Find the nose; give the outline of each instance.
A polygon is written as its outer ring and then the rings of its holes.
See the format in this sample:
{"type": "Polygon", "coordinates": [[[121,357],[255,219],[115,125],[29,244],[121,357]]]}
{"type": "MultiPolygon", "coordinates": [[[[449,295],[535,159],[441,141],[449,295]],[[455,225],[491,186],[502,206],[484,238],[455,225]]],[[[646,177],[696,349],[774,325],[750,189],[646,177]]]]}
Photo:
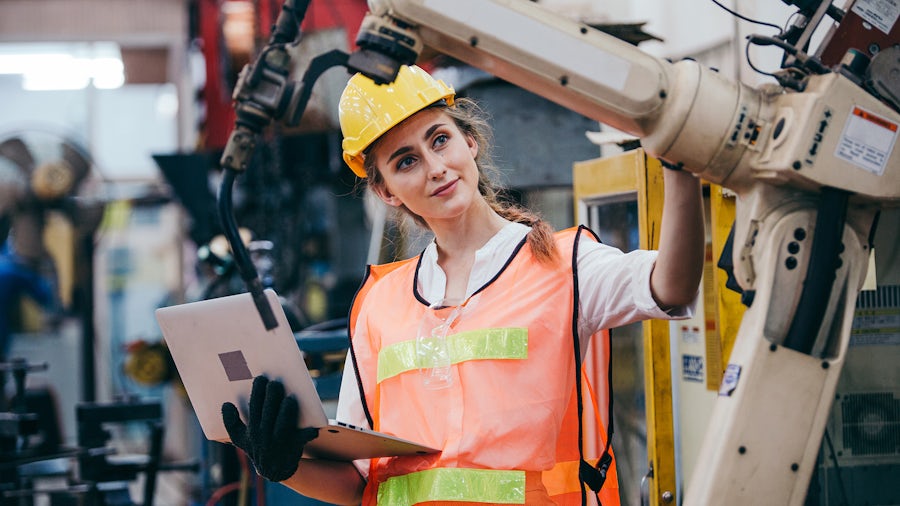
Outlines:
{"type": "Polygon", "coordinates": [[[447,169],[443,162],[443,157],[433,153],[426,157],[427,169],[427,174],[430,179],[435,180],[439,180],[447,173],[447,169]]]}

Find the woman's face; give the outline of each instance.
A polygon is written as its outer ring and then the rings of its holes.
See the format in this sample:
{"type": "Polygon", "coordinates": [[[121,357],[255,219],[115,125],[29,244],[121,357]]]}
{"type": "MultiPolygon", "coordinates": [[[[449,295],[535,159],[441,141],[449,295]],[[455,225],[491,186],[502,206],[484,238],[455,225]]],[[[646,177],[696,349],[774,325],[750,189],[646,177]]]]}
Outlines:
{"type": "Polygon", "coordinates": [[[387,204],[394,206],[404,205],[412,212],[420,216],[428,222],[435,220],[456,218],[465,212],[480,195],[477,187],[479,174],[475,159],[478,152],[478,145],[472,137],[463,133],[451,118],[439,108],[428,108],[417,113],[393,128],[381,137],[368,156],[375,156],[376,166],[384,181],[384,185],[372,187],[387,204]]]}

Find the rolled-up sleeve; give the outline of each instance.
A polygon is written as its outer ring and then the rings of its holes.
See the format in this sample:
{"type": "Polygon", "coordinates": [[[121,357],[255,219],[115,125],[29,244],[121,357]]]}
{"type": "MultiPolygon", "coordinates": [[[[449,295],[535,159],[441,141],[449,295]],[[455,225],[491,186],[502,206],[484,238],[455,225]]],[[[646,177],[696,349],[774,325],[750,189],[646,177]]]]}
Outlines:
{"type": "Polygon", "coordinates": [[[650,278],[658,253],[652,250],[636,250],[626,253],[616,248],[584,238],[579,242],[577,268],[579,292],[579,330],[582,336],[588,336],[602,329],[614,328],[649,319],[685,319],[693,316],[697,302],[697,295],[691,304],[663,310],[656,303],[650,289],[650,278]]]}

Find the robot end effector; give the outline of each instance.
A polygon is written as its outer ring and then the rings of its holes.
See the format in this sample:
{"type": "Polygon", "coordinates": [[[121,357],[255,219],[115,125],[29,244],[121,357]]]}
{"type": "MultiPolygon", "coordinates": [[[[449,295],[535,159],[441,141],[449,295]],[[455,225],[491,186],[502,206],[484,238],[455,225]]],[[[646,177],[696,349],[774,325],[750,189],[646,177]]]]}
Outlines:
{"type": "Polygon", "coordinates": [[[359,49],[349,55],[337,49],[317,56],[310,61],[301,81],[291,81],[291,74],[295,64],[293,52],[301,36],[299,27],[309,4],[309,0],[285,0],[269,41],[255,61],[242,68],[233,92],[236,116],[236,125],[222,155],[221,163],[224,167],[239,171],[246,170],[256,142],[256,135],[273,120],[278,120],[289,126],[295,126],[300,122],[315,82],[322,73],[334,66],[344,66],[353,72],[361,72],[380,84],[393,82],[401,65],[414,63],[424,45],[405,23],[388,16],[367,15],[360,28],[357,43],[359,49]]]}

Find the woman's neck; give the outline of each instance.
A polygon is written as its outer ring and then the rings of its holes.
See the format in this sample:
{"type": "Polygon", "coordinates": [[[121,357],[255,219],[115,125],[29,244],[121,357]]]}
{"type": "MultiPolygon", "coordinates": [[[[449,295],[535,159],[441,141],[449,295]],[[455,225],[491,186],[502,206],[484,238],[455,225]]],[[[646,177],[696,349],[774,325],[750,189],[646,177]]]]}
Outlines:
{"type": "Polygon", "coordinates": [[[465,296],[468,281],[474,262],[476,252],[481,248],[509,222],[498,214],[485,203],[483,210],[478,213],[471,213],[466,218],[457,219],[450,223],[438,223],[430,224],[434,233],[438,258],[437,263],[444,272],[448,283],[445,288],[445,298],[462,300],[465,296]]]}
{"type": "Polygon", "coordinates": [[[498,214],[486,203],[464,216],[448,221],[428,224],[434,234],[438,252],[439,264],[442,259],[456,260],[460,257],[474,257],[474,253],[483,246],[498,232],[510,222],[498,214]]]}

